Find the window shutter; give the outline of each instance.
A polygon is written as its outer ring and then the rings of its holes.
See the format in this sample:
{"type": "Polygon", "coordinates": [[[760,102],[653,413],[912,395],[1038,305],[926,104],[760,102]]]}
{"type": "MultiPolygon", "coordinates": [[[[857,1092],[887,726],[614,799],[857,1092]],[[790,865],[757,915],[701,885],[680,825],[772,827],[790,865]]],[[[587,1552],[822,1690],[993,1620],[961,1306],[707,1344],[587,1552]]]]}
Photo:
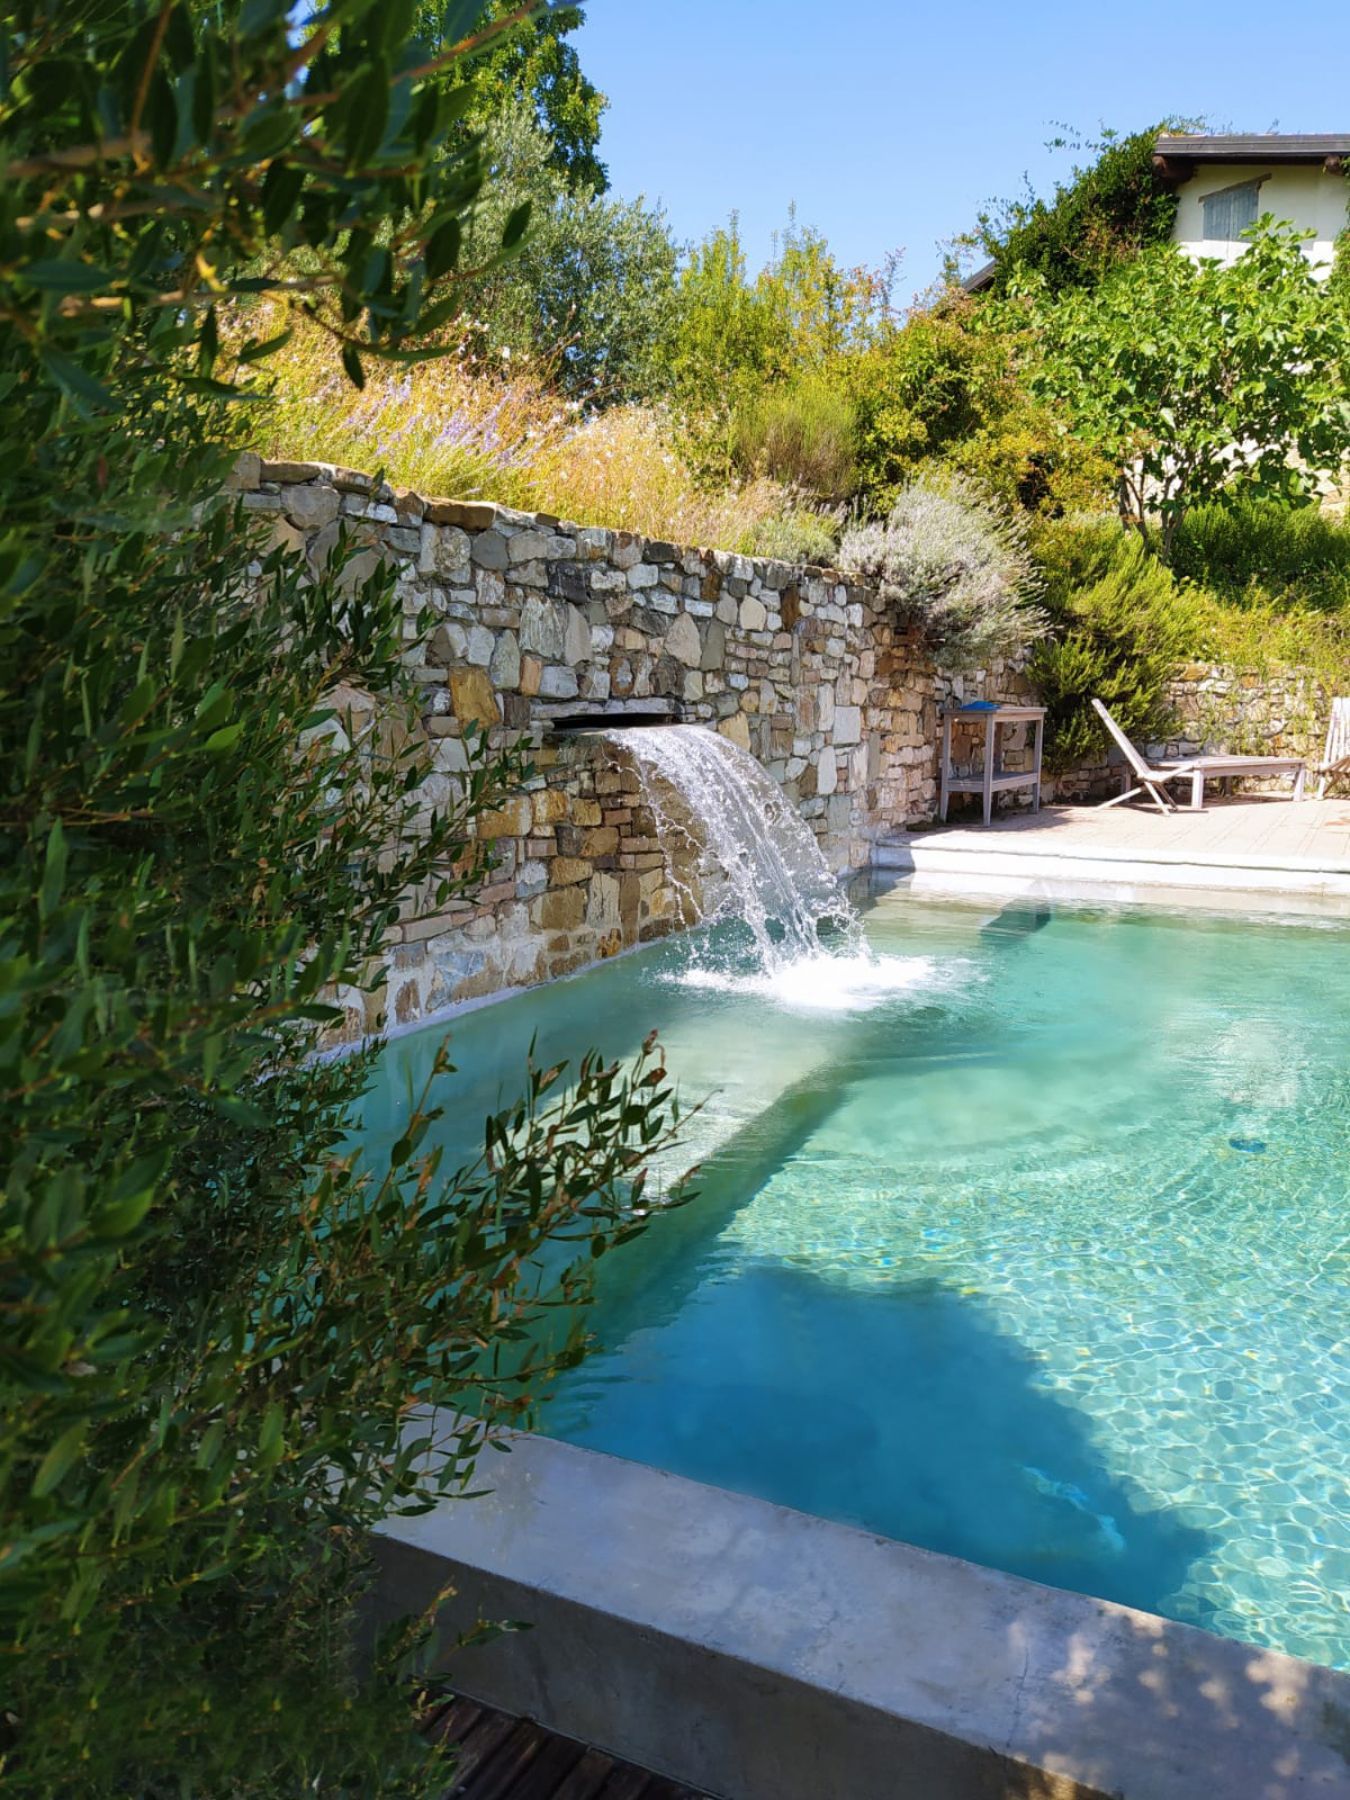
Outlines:
{"type": "Polygon", "coordinates": [[[1202,199],[1204,237],[1207,242],[1236,242],[1245,229],[1257,221],[1260,183],[1251,181],[1208,196],[1202,199]]]}

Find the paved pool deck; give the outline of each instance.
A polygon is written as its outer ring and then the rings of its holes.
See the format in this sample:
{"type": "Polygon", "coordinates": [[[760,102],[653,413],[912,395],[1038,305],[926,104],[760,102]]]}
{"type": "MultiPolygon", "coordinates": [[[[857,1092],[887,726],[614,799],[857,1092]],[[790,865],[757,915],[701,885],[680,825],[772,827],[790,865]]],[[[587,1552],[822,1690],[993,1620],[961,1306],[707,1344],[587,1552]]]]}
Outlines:
{"type": "Polygon", "coordinates": [[[1038,812],[1008,812],[988,827],[965,823],[887,834],[875,846],[875,867],[920,878],[921,884],[977,891],[1021,891],[1032,888],[1051,894],[1100,885],[1117,891],[1116,897],[1153,899],[1152,889],[1166,889],[1179,896],[1252,895],[1350,905],[1350,796],[1293,802],[1279,795],[1212,799],[1202,811],[1161,812],[1134,804],[1107,808],[1049,805],[1038,812]]]}

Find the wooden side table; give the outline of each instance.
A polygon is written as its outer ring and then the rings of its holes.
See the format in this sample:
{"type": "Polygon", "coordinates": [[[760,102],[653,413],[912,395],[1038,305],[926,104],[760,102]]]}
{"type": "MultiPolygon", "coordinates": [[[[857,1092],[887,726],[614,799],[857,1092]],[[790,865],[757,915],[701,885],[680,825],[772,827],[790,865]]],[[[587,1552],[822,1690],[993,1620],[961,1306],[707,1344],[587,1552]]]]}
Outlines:
{"type": "Polygon", "coordinates": [[[1025,787],[1033,788],[1033,810],[1039,811],[1041,800],[1041,780],[1045,707],[1001,705],[993,707],[962,707],[941,709],[942,734],[940,757],[940,820],[947,820],[949,796],[953,793],[980,793],[983,799],[983,822],[987,827],[991,822],[994,793],[1025,787]],[[1031,770],[1006,773],[999,772],[997,764],[997,731],[999,725],[1035,721],[1033,766],[1031,770]],[[976,775],[959,777],[952,775],[951,758],[952,725],[955,720],[970,722],[983,721],[985,726],[982,771],[976,775]]]}

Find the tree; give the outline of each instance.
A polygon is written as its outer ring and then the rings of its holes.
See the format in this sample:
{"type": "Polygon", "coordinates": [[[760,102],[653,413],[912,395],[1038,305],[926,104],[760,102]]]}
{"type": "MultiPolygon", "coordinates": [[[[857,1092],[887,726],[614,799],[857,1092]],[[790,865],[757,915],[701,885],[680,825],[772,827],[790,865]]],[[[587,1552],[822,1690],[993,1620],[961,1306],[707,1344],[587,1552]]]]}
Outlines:
{"type": "Polygon", "coordinates": [[[465,302],[484,324],[490,349],[505,346],[547,358],[563,392],[576,399],[599,405],[643,401],[665,385],[663,355],[673,323],[677,252],[662,213],[638,201],[613,200],[587,187],[572,189],[553,162],[551,141],[523,102],[503,105],[487,129],[486,154],[492,177],[491,191],[477,212],[469,240],[468,261],[490,254],[513,208],[527,201],[531,207],[531,232],[517,255],[472,284],[465,302]]]}
{"type": "MultiPolygon", "coordinates": [[[[410,893],[467,894],[484,866],[473,819],[524,773],[519,756],[472,751],[467,775],[439,771],[417,736],[401,662],[406,622],[388,570],[359,579],[340,540],[326,568],[305,568],[222,488],[248,407],[219,364],[217,307],[263,290],[315,315],[355,382],[371,356],[403,358],[457,308],[466,217],[483,183],[480,147],[460,132],[470,95],[440,77],[483,44],[471,4],[456,15],[463,42],[429,59],[380,0],[315,11],[298,34],[284,5],[168,4],[151,12],[64,0],[9,10],[0,228],[0,422],[13,453],[0,468],[0,1294],[7,1324],[0,1368],[0,1611],[6,1648],[0,1730],[5,1793],[20,1795],[423,1793],[434,1779],[387,1645],[365,1670],[354,1665],[351,1626],[373,1522],[463,1486],[485,1433],[581,1348],[575,1333],[539,1333],[535,1320],[584,1299],[594,1256],[641,1226],[642,1164],[666,1130],[668,1088],[653,1050],[631,1074],[598,1064],[528,1074],[523,1101],[488,1122],[482,1157],[459,1173],[441,1168],[433,1124],[453,1095],[445,1060],[385,1163],[355,1155],[348,1137],[370,1058],[311,1059],[343,990],[378,992],[381,945],[410,893]],[[439,1401],[461,1417],[427,1467],[418,1407],[439,1401]]],[[[495,255],[512,251],[526,222],[515,212],[495,255]]],[[[241,379],[279,345],[250,343],[241,379]]]]}
{"type": "MultiPolygon", "coordinates": [[[[531,17],[493,44],[472,68],[477,100],[470,117],[479,128],[490,127],[502,107],[523,102],[548,144],[548,161],[570,193],[598,195],[608,190],[608,173],[598,154],[602,116],[608,104],[606,98],[583,74],[575,48],[564,40],[583,27],[585,15],[581,6],[555,4],[540,15],[531,17]]],[[[441,2],[421,9],[422,25],[434,46],[454,38],[454,7],[441,2]]],[[[514,0],[489,0],[487,18],[504,22],[515,10],[514,0]]]]}
{"type": "Polygon", "coordinates": [[[1024,320],[1000,305],[953,290],[847,359],[839,372],[857,413],[859,495],[870,512],[887,511],[907,481],[936,462],[969,475],[1007,506],[1048,515],[1095,505],[1109,492],[1112,471],[1071,436],[1062,410],[1033,394],[1025,371],[1039,350],[1024,320]]]}
{"type": "Polygon", "coordinates": [[[1314,491],[1319,478],[1337,470],[1350,447],[1350,413],[1346,377],[1350,345],[1344,312],[1324,292],[1299,248],[1299,236],[1265,218],[1254,230],[1250,248],[1233,262],[1193,262],[1174,246],[1157,247],[1122,267],[1094,291],[1072,291],[1055,300],[1042,286],[1031,290],[1026,316],[1043,338],[1044,359],[1031,370],[1038,391],[1067,408],[1077,432],[1114,465],[1120,518],[1166,559],[1178,525],[1193,505],[1237,497],[1297,499],[1314,491]]]}

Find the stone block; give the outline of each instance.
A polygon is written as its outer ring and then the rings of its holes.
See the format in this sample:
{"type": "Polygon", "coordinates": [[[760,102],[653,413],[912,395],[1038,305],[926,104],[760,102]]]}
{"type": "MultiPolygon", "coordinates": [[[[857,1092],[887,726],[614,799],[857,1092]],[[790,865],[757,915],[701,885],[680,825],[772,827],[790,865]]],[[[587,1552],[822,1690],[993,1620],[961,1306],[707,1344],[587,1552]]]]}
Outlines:
{"type": "Polygon", "coordinates": [[[477,567],[495,570],[504,570],[508,563],[508,548],[506,538],[497,530],[487,530],[474,537],[470,547],[470,559],[477,567]]]}
{"type": "Polygon", "coordinates": [[[534,822],[539,825],[557,824],[568,819],[571,806],[569,795],[562,789],[545,788],[536,791],[531,797],[534,822]]]}
{"type": "Polygon", "coordinates": [[[558,856],[551,860],[549,871],[549,880],[552,887],[570,886],[588,881],[593,873],[593,867],[589,861],[579,858],[563,856],[558,856]]]}
{"type": "Polygon", "coordinates": [[[615,855],[618,849],[619,835],[617,828],[612,826],[598,826],[582,831],[580,842],[580,856],[591,859],[615,855]]]}
{"type": "Polygon", "coordinates": [[[484,668],[469,666],[450,670],[449,684],[454,712],[461,723],[476,722],[486,727],[500,723],[501,715],[490,677],[484,668]]]}
{"type": "Polygon", "coordinates": [[[590,928],[598,930],[614,930],[620,926],[620,877],[599,871],[591,882],[584,921],[590,928]]]}
{"type": "Polygon", "coordinates": [[[706,625],[700,662],[704,671],[720,669],[724,666],[726,633],[724,620],[715,618],[706,625]]]}
{"type": "Polygon", "coordinates": [[[591,627],[584,614],[573,603],[566,606],[562,654],[567,663],[574,666],[589,659],[592,652],[592,638],[591,627]]]}
{"type": "Polygon", "coordinates": [[[544,667],[541,672],[538,691],[540,698],[562,700],[576,698],[580,690],[576,669],[561,665],[551,664],[544,667]]]}
{"type": "Polygon", "coordinates": [[[225,482],[226,490],[232,492],[245,492],[256,488],[262,478],[262,460],[258,454],[253,452],[244,452],[238,456],[225,482]]]}
{"type": "Polygon", "coordinates": [[[703,649],[696,624],[687,613],[680,613],[675,619],[665,636],[664,649],[667,654],[686,667],[692,669],[699,667],[703,653],[703,649]]]}
{"type": "Polygon", "coordinates": [[[563,610],[559,603],[531,595],[525,601],[521,612],[520,641],[522,649],[533,652],[545,660],[556,661],[563,657],[565,633],[563,610]]]}
{"type": "Polygon", "coordinates": [[[509,690],[517,687],[520,679],[521,663],[518,641],[514,633],[507,631],[498,635],[493,648],[489,665],[489,672],[496,687],[509,690]]]}
{"type": "Polygon", "coordinates": [[[717,728],[720,734],[743,749],[748,751],[750,747],[749,728],[747,717],[738,711],[730,717],[721,721],[717,728]]]}
{"type": "Polygon", "coordinates": [[[862,733],[861,708],[854,706],[836,706],[834,712],[833,736],[836,744],[840,746],[854,745],[860,741],[862,733]]]}
{"type": "Polygon", "coordinates": [[[351,594],[379,568],[382,560],[380,552],[373,548],[366,548],[349,557],[343,566],[338,579],[339,588],[345,594],[351,594]]]}
{"type": "Polygon", "coordinates": [[[493,840],[503,838],[525,837],[529,832],[533,821],[531,797],[527,795],[515,795],[504,801],[501,807],[478,815],[476,829],[480,838],[493,840]]]}
{"type": "Polygon", "coordinates": [[[331,486],[291,486],[282,495],[283,509],[287,517],[299,528],[306,531],[317,530],[337,519],[340,507],[340,496],[331,486]]]}
{"type": "Polygon", "coordinates": [[[436,627],[430,638],[428,648],[433,663],[438,666],[447,666],[467,660],[468,635],[457,622],[444,622],[436,627]]]}
{"type": "Polygon", "coordinates": [[[539,657],[531,654],[523,654],[520,659],[519,689],[523,696],[537,696],[540,690],[540,683],[543,672],[543,664],[539,657]]]}

